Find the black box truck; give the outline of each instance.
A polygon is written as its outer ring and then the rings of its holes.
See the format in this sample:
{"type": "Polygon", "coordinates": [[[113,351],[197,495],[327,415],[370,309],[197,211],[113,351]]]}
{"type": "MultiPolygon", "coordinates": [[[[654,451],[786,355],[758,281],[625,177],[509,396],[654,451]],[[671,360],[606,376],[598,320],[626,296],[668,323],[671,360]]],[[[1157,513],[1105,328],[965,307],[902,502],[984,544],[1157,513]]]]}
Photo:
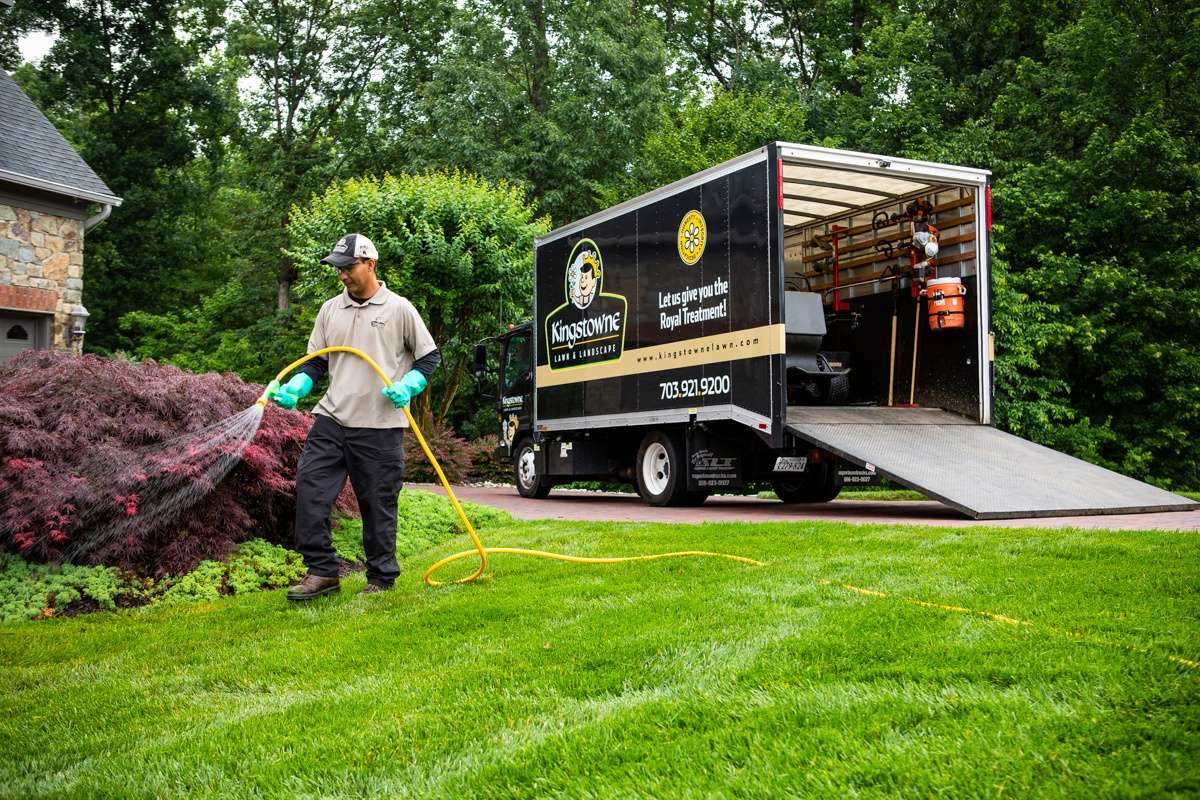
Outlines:
{"type": "Polygon", "coordinates": [[[988,171],[846,151],[777,142],[553,231],[535,241],[533,320],[476,347],[476,375],[489,376],[489,349],[499,344],[496,405],[504,457],[511,459],[519,493],[544,498],[555,484],[590,479],[634,482],[644,500],[655,505],[701,504],[713,493],[735,491],[750,482],[769,482],[784,502],[825,502],[846,486],[894,480],[978,518],[1195,508],[1189,500],[991,428],[994,343],[991,325],[989,242],[991,209],[988,171]]]}

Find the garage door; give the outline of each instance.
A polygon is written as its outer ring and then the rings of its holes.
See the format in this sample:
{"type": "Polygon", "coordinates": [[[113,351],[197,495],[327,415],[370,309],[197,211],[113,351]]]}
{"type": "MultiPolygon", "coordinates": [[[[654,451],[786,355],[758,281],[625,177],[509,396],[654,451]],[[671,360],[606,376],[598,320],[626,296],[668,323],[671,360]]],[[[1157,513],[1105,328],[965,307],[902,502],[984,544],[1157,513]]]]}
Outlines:
{"type": "Polygon", "coordinates": [[[49,317],[45,315],[22,315],[0,311],[0,362],[26,349],[47,347],[46,335],[49,317]]]}

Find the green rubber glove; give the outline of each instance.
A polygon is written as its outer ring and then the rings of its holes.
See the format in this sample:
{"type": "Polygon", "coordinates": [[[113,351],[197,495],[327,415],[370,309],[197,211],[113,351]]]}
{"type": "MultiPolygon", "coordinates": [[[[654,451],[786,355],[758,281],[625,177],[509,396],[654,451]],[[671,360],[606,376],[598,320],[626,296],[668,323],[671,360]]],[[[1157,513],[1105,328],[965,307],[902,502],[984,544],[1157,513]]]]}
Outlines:
{"type": "Polygon", "coordinates": [[[272,400],[281,407],[288,409],[294,409],[300,399],[304,398],[312,391],[313,381],[311,377],[305,373],[301,372],[295,375],[272,396],[272,400]]]}
{"type": "Polygon", "coordinates": [[[427,380],[423,373],[414,369],[405,374],[401,379],[380,390],[384,396],[391,400],[398,410],[407,406],[411,399],[422,392],[427,386],[427,380]]]}

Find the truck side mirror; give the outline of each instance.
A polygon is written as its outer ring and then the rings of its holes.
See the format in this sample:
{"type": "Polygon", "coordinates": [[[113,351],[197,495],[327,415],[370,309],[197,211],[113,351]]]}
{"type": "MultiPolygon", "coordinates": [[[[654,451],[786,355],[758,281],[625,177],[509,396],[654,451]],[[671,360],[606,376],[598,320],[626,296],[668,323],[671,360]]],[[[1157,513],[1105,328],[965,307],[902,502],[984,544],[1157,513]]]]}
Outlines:
{"type": "Polygon", "coordinates": [[[476,344],[474,352],[474,358],[473,373],[476,380],[482,382],[487,378],[488,369],[487,368],[487,357],[486,346],[483,344],[476,344]]]}

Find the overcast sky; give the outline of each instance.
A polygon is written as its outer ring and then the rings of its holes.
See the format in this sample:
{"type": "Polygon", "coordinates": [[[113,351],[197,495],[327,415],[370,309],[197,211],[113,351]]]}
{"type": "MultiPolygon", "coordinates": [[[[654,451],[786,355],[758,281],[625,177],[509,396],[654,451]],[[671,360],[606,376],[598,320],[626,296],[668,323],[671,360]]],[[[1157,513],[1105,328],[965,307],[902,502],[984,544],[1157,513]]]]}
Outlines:
{"type": "Polygon", "coordinates": [[[48,51],[56,37],[54,34],[42,32],[33,32],[20,38],[18,44],[19,50],[24,60],[37,64],[48,51]]]}

